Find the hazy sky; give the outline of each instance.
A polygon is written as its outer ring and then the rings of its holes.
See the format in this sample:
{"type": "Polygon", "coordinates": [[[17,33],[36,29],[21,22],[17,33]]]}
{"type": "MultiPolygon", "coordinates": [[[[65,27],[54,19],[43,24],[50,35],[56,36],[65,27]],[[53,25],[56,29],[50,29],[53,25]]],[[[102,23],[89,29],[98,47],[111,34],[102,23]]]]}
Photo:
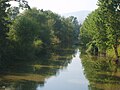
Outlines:
{"type": "Polygon", "coordinates": [[[65,13],[77,11],[84,10],[90,10],[91,11],[97,8],[97,4],[96,6],[97,2],[97,0],[26,0],[28,1],[30,6],[40,8],[38,9],[51,10],[52,11],[60,14],[65,13]]]}
{"type": "MultiPolygon", "coordinates": [[[[96,3],[97,5],[97,0],[25,0],[28,1],[29,5],[32,7],[36,7],[40,9],[49,10],[50,10],[59,14],[61,14],[65,13],[78,11],[83,10],[87,10],[91,11],[96,9],[97,7],[96,3]]],[[[14,2],[11,4],[15,5],[18,4],[14,2]]]]}

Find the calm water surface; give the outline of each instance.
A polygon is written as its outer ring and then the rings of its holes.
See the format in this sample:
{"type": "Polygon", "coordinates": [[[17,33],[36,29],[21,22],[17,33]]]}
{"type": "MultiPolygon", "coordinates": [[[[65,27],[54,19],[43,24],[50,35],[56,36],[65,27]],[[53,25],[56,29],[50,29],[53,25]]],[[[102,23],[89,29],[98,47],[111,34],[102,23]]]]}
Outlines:
{"type": "Polygon", "coordinates": [[[58,74],[55,76],[51,76],[50,78],[46,79],[46,83],[45,83],[44,87],[42,87],[39,85],[38,84],[37,90],[88,90],[88,87],[89,83],[87,79],[85,78],[82,65],[81,62],[81,60],[79,56],[80,54],[79,50],[78,50],[76,55],[75,56],[72,60],[72,61],[67,67],[62,70],[59,70],[58,74]]]}
{"type": "Polygon", "coordinates": [[[116,65],[114,61],[113,61],[109,58],[102,57],[98,57],[82,54],[80,54],[79,50],[78,50],[67,48],[63,49],[60,49],[50,53],[42,58],[41,58],[38,60],[34,60],[30,62],[25,62],[17,61],[16,63],[12,63],[8,65],[6,65],[0,66],[0,90],[120,90],[120,63],[119,63],[116,65]]]}
{"type": "Polygon", "coordinates": [[[7,66],[3,66],[2,71],[0,71],[0,90],[88,90],[88,87],[89,83],[87,79],[85,77],[83,68],[82,63],[80,58],[80,54],[79,50],[70,49],[66,48],[67,49],[61,49],[55,52],[51,53],[50,53],[48,57],[44,57],[37,61],[37,60],[34,61],[21,63],[21,62],[14,63],[7,66]]]}
{"type": "Polygon", "coordinates": [[[89,81],[89,90],[120,90],[120,63],[116,64],[114,60],[108,57],[98,57],[87,55],[81,55],[81,58],[82,64],[84,68],[84,72],[86,77],[89,81]]]}

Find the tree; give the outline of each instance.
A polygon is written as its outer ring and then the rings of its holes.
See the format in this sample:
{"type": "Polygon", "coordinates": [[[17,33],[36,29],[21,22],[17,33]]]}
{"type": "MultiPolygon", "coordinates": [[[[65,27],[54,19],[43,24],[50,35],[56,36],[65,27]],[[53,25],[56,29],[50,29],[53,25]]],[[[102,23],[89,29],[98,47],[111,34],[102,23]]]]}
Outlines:
{"type": "Polygon", "coordinates": [[[109,36],[108,34],[109,42],[109,43],[112,47],[113,46],[115,53],[117,59],[119,55],[118,54],[118,46],[120,42],[119,43],[120,37],[120,26],[118,25],[120,22],[120,7],[119,9],[120,5],[120,1],[118,0],[99,0],[98,4],[101,10],[105,12],[104,16],[108,18],[104,19],[106,20],[106,23],[109,36]]]}
{"type": "Polygon", "coordinates": [[[7,37],[6,33],[9,31],[9,27],[8,27],[10,23],[8,16],[6,12],[6,10],[9,6],[10,8],[10,4],[7,4],[8,0],[0,0],[0,60],[3,58],[6,53],[7,47],[6,49],[7,45],[8,42],[6,38],[7,37]]]}
{"type": "Polygon", "coordinates": [[[9,16],[11,19],[12,20],[14,20],[16,16],[20,13],[20,10],[31,9],[30,6],[29,6],[27,1],[25,0],[9,0],[9,3],[14,2],[18,2],[19,3],[18,6],[14,6],[13,3],[7,10],[7,12],[9,16]]]}
{"type": "Polygon", "coordinates": [[[117,49],[119,44],[120,36],[120,26],[118,25],[120,22],[120,9],[119,11],[120,2],[117,0],[99,0],[98,4],[99,6],[99,8],[97,9],[89,15],[85,21],[82,26],[80,36],[81,34],[81,41],[84,45],[84,46],[88,45],[89,46],[91,42],[96,43],[97,47],[98,47],[100,52],[104,52],[104,56],[106,54],[106,50],[109,48],[113,47],[115,52],[116,58],[118,58],[119,54],[118,56],[118,51],[117,49]],[[88,36],[85,36],[86,35],[88,36]]]}
{"type": "Polygon", "coordinates": [[[106,17],[104,16],[105,14],[105,12],[101,10],[99,9],[101,8],[99,8],[95,10],[94,21],[96,28],[96,33],[97,33],[95,37],[96,43],[99,48],[99,52],[100,52],[105,56],[106,56],[106,52],[107,50],[110,46],[108,42],[109,42],[107,28],[105,20],[106,17]]]}
{"type": "Polygon", "coordinates": [[[82,48],[87,49],[89,45],[95,42],[96,42],[95,39],[95,38],[97,34],[96,30],[97,32],[97,30],[94,20],[94,18],[95,12],[92,12],[92,13],[88,15],[88,16],[85,20],[81,28],[80,29],[80,44],[84,47],[82,48]]]}
{"type": "Polygon", "coordinates": [[[9,33],[8,32],[9,38],[9,39],[17,43],[16,44],[15,47],[14,45],[16,52],[15,52],[17,56],[18,53],[18,57],[27,57],[27,58],[31,56],[34,56],[34,54],[33,41],[34,43],[37,37],[38,37],[39,29],[39,25],[37,21],[35,21],[37,20],[31,17],[27,17],[24,15],[19,15],[15,20],[13,24],[9,33]]]}
{"type": "MultiPolygon", "coordinates": [[[[17,16],[14,21],[13,24],[10,29],[9,33],[7,34],[8,36],[8,41],[9,39],[11,43],[11,47],[14,49],[10,51],[12,51],[16,53],[16,57],[21,58],[33,56],[38,57],[42,55],[40,54],[46,54],[50,52],[56,48],[57,46],[62,45],[71,46],[75,43],[73,42],[78,40],[78,34],[76,29],[78,29],[78,25],[79,26],[77,21],[76,18],[63,18],[57,14],[54,13],[50,11],[37,10],[36,8],[32,8],[32,9],[25,10],[24,12],[18,15],[17,16]]],[[[11,54],[10,56],[12,56],[11,54]]]]}
{"type": "MultiPolygon", "coordinates": [[[[11,23],[10,17],[9,16],[7,10],[9,10],[10,6],[11,6],[9,2],[12,0],[0,0],[0,60],[5,60],[7,57],[9,45],[9,40],[7,39],[8,35],[7,34],[9,31],[9,27],[11,23]]],[[[22,1],[20,0],[16,1],[19,2],[24,3],[24,5],[28,5],[29,4],[25,3],[27,1],[23,0],[22,1]]]]}

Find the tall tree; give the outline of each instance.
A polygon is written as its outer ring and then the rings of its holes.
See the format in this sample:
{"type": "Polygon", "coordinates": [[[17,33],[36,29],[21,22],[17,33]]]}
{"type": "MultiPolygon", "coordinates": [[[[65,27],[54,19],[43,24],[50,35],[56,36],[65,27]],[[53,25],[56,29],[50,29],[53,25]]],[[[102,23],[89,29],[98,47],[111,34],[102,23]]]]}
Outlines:
{"type": "Polygon", "coordinates": [[[6,10],[9,6],[10,8],[10,4],[6,3],[10,0],[0,0],[0,61],[3,56],[4,58],[5,50],[6,52],[7,41],[6,37],[7,37],[6,33],[7,33],[9,29],[8,25],[9,26],[8,24],[10,24],[10,22],[8,18],[8,16],[6,12],[6,10]]]}
{"type": "MultiPolygon", "coordinates": [[[[7,54],[7,49],[9,45],[8,46],[8,41],[7,36],[8,38],[7,34],[9,31],[9,26],[11,22],[8,14],[7,10],[9,10],[10,6],[11,6],[9,2],[12,1],[12,0],[0,0],[0,61],[3,57],[4,60],[6,57],[5,55],[7,54]]],[[[20,4],[24,4],[21,6],[25,7],[26,5],[26,7],[30,5],[27,4],[27,1],[23,0],[13,0],[15,1],[19,2],[20,4]]]]}
{"type": "Polygon", "coordinates": [[[118,25],[120,22],[120,1],[118,0],[97,0],[99,1],[98,4],[99,5],[101,10],[105,12],[104,16],[108,17],[104,20],[106,20],[106,23],[109,35],[108,36],[109,40],[110,38],[109,44],[111,44],[113,46],[115,53],[117,59],[119,55],[118,54],[118,46],[120,42],[119,43],[120,37],[120,26],[118,25]]]}
{"type": "Polygon", "coordinates": [[[33,44],[38,36],[39,30],[39,25],[37,21],[35,21],[37,20],[31,17],[26,17],[25,15],[23,16],[24,15],[19,15],[15,20],[12,26],[11,25],[11,29],[9,33],[8,32],[9,38],[10,40],[14,41],[16,45],[13,45],[15,48],[16,57],[18,55],[20,57],[27,57],[27,58],[31,56],[34,56],[34,51],[33,44]]]}

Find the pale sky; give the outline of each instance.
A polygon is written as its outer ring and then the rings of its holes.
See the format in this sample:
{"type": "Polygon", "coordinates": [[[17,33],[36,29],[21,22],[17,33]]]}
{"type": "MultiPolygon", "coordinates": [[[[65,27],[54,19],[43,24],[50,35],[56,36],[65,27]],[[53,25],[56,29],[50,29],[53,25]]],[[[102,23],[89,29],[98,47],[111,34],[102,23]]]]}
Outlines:
{"type": "Polygon", "coordinates": [[[91,11],[96,9],[97,7],[96,3],[97,5],[97,0],[26,0],[28,1],[30,6],[33,7],[37,7],[38,9],[49,10],[50,10],[56,13],[60,14],[72,12],[83,10],[90,10],[91,11]]]}

